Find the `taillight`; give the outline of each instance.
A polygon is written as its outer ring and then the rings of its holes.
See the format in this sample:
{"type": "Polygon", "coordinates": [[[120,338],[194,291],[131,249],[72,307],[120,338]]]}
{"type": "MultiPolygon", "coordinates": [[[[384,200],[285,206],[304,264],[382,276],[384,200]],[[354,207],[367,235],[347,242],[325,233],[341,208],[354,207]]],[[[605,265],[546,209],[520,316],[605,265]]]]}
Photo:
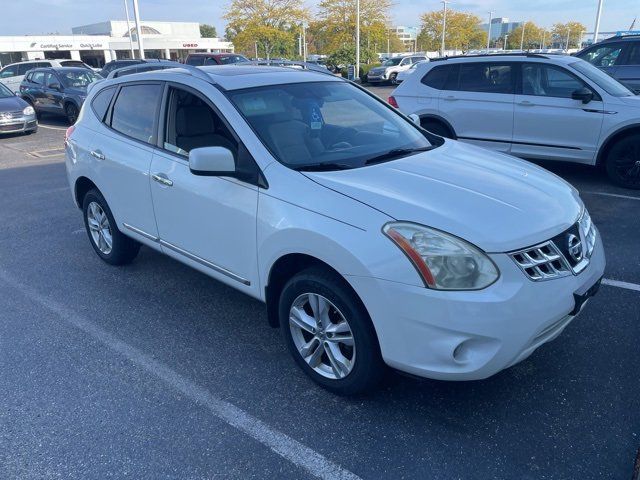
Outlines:
{"type": "Polygon", "coordinates": [[[75,130],[75,126],[73,125],[66,129],[64,139],[64,144],[66,145],[70,137],[74,131],[75,130]]]}
{"type": "Polygon", "coordinates": [[[399,108],[396,100],[393,96],[389,96],[388,98],[388,102],[391,106],[395,108],[399,108]]]}

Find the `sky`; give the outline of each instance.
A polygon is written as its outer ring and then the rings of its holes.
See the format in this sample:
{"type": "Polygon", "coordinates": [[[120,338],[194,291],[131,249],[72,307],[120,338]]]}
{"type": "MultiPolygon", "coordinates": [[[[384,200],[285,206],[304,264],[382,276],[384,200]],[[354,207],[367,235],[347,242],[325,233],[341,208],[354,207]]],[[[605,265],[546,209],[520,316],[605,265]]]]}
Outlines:
{"type": "MultiPolygon", "coordinates": [[[[71,27],[109,20],[120,20],[125,18],[123,0],[7,0],[0,9],[0,35],[16,35],[57,33],[70,35],[71,27]],[[41,14],[25,16],[26,12],[37,12],[41,14]]],[[[512,21],[530,20],[542,26],[550,27],[553,23],[574,20],[582,22],[589,32],[593,30],[598,0],[462,0],[458,2],[453,0],[448,8],[474,13],[487,20],[489,10],[494,11],[494,17],[507,17],[512,21]]],[[[223,11],[228,0],[139,0],[141,20],[174,21],[192,21],[215,25],[220,36],[224,31],[223,11]]],[[[640,14],[640,3],[627,0],[604,0],[604,4],[600,31],[615,31],[628,29],[635,16],[640,14]]],[[[392,11],[392,24],[418,27],[420,13],[443,8],[438,0],[392,0],[394,4],[392,11]]],[[[307,0],[307,4],[312,8],[317,2],[307,0]]]]}

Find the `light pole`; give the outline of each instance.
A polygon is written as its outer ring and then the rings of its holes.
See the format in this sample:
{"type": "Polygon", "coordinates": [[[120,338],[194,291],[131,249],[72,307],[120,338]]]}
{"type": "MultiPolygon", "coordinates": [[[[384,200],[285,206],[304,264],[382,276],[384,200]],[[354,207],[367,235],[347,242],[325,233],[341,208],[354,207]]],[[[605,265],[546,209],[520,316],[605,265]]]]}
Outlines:
{"type": "Polygon", "coordinates": [[[492,11],[490,11],[488,12],[489,16],[488,31],[487,46],[487,50],[489,50],[490,46],[491,35],[492,21],[492,16],[494,12],[492,11]]]}
{"type": "Polygon", "coordinates": [[[547,29],[543,29],[543,33],[542,40],[540,48],[541,50],[544,49],[545,42],[546,30],[547,29]]]}
{"type": "Polygon", "coordinates": [[[135,21],[138,44],[139,55],[141,59],[145,58],[144,52],[143,43],[141,32],[140,19],[138,4],[138,0],[133,0],[134,12],[134,17],[135,21]]]}
{"type": "Polygon", "coordinates": [[[360,0],[356,0],[356,54],[355,77],[356,81],[359,77],[360,53],[360,0]]]}
{"type": "Polygon", "coordinates": [[[521,39],[520,49],[521,51],[523,50],[524,36],[526,26],[526,22],[523,22],[522,26],[521,39]]]}
{"type": "Polygon", "coordinates": [[[258,42],[256,41],[254,42],[255,50],[255,57],[257,61],[258,59],[258,42]]]}
{"type": "Polygon", "coordinates": [[[306,27],[307,27],[305,22],[303,22],[302,27],[302,46],[303,62],[307,62],[307,52],[306,33],[306,27]]]}
{"type": "Polygon", "coordinates": [[[130,46],[131,58],[135,58],[133,43],[132,37],[132,33],[130,24],[130,20],[128,8],[128,0],[124,0],[125,11],[126,15],[128,33],[130,46]]]}
{"type": "Polygon", "coordinates": [[[447,0],[442,0],[441,2],[443,5],[443,21],[442,30],[441,51],[441,56],[444,56],[445,48],[445,42],[446,24],[447,4],[452,3],[447,0]]]}
{"type": "Polygon", "coordinates": [[[569,48],[570,34],[571,30],[569,26],[567,32],[566,47],[567,52],[569,48]]]}
{"type": "Polygon", "coordinates": [[[603,0],[599,0],[597,11],[595,26],[594,30],[593,43],[596,43],[599,32],[601,15],[603,3],[603,0]]]}
{"type": "Polygon", "coordinates": [[[503,50],[506,50],[507,48],[507,42],[509,34],[505,34],[504,44],[503,46],[503,50]]]}

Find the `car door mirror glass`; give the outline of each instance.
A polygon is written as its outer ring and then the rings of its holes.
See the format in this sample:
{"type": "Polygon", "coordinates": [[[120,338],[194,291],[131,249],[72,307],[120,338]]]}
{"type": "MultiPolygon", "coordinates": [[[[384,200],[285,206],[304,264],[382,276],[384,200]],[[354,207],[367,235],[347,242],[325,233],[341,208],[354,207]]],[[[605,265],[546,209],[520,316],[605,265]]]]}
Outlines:
{"type": "Polygon", "coordinates": [[[572,99],[582,101],[583,105],[589,103],[594,97],[594,92],[588,88],[584,87],[572,92],[572,99]]]}
{"type": "Polygon", "coordinates": [[[189,166],[191,171],[194,175],[209,176],[235,176],[236,170],[234,155],[229,149],[222,147],[203,147],[192,149],[189,153],[189,166]]]}
{"type": "Polygon", "coordinates": [[[49,83],[49,88],[51,89],[60,91],[61,90],[61,86],[60,83],[55,82],[50,84],[49,83]]]}

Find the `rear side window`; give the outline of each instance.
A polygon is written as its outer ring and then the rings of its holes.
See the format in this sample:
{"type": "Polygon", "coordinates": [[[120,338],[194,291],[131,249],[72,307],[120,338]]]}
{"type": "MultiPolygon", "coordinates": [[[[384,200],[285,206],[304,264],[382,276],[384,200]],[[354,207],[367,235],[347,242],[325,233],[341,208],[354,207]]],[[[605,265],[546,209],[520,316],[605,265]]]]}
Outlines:
{"type": "Polygon", "coordinates": [[[7,78],[12,77],[17,75],[17,65],[12,65],[14,66],[9,66],[3,69],[0,73],[0,78],[7,78]]]}
{"type": "Polygon", "coordinates": [[[111,127],[117,131],[135,139],[152,144],[156,142],[155,131],[157,120],[157,111],[163,87],[159,84],[135,84],[122,87],[115,101],[111,122],[111,127]]]}
{"type": "Polygon", "coordinates": [[[513,83],[512,66],[509,64],[485,63],[476,63],[460,64],[460,69],[458,90],[463,91],[490,93],[509,94],[513,93],[513,83]]]}
{"type": "Polygon", "coordinates": [[[24,75],[30,70],[34,68],[38,67],[38,65],[33,63],[27,63],[23,64],[19,64],[18,66],[17,75],[24,75]]]}
{"type": "Polygon", "coordinates": [[[444,89],[445,83],[451,69],[449,66],[437,66],[428,71],[427,74],[422,78],[421,83],[432,88],[440,90],[444,89]]]}
{"type": "Polygon", "coordinates": [[[186,64],[190,65],[197,66],[202,66],[204,63],[205,58],[201,56],[190,56],[187,60],[186,64]]]}
{"type": "Polygon", "coordinates": [[[104,121],[104,118],[109,106],[115,92],[115,87],[112,87],[101,90],[94,98],[91,105],[96,115],[100,121],[104,121]]]}

